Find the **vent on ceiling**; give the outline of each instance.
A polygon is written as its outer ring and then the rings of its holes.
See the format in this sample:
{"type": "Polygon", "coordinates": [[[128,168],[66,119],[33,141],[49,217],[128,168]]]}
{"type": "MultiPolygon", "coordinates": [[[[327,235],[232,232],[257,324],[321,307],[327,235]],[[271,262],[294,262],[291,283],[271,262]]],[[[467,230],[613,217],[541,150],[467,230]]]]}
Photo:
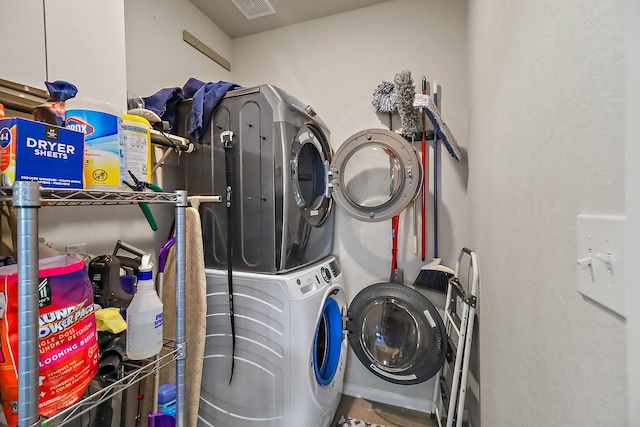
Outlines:
{"type": "Polygon", "coordinates": [[[275,10],[271,4],[266,0],[231,0],[236,6],[245,16],[248,19],[252,19],[268,15],[275,14],[275,10]]]}

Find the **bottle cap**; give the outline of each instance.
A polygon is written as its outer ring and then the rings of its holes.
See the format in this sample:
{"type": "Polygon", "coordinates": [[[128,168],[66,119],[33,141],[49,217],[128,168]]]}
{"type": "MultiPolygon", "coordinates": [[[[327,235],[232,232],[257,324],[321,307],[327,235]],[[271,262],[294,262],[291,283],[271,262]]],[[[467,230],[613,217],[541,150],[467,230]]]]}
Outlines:
{"type": "Polygon", "coordinates": [[[153,263],[151,260],[151,254],[144,254],[142,257],[139,269],[138,278],[139,281],[144,280],[152,280],[152,273],[153,263]]]}
{"type": "Polygon", "coordinates": [[[176,399],[176,384],[167,383],[159,386],[158,391],[158,403],[163,404],[176,399]]]}

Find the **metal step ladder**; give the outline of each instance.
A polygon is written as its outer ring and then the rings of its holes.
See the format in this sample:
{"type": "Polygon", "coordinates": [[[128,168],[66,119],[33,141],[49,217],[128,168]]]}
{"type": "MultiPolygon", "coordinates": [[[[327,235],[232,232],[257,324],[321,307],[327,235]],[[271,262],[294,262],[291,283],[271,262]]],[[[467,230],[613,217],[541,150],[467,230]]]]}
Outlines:
{"type": "Polygon", "coordinates": [[[475,252],[467,248],[463,248],[458,257],[455,270],[455,276],[450,279],[447,291],[444,316],[444,324],[448,339],[448,352],[446,361],[436,376],[434,391],[432,418],[437,418],[439,427],[454,427],[462,427],[463,414],[468,382],[468,376],[476,308],[478,300],[477,296],[479,280],[479,274],[477,256],[475,252]],[[468,292],[464,289],[459,280],[461,263],[465,257],[470,257],[469,263],[470,275],[468,292]]]}

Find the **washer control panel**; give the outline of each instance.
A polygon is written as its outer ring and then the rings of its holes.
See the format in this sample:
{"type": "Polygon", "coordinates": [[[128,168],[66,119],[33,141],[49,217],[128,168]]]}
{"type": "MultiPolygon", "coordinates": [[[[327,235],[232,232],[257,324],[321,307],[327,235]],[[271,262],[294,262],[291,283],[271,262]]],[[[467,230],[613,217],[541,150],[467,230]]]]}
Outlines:
{"type": "Polygon", "coordinates": [[[334,258],[332,261],[323,263],[319,266],[312,266],[308,268],[300,270],[298,275],[293,277],[292,283],[294,292],[299,293],[298,296],[304,297],[316,290],[325,288],[336,280],[337,275],[335,274],[337,263],[334,258]]]}
{"type": "Polygon", "coordinates": [[[321,273],[322,277],[326,283],[330,283],[330,282],[332,278],[330,270],[326,267],[322,267],[321,269],[321,273]]]}

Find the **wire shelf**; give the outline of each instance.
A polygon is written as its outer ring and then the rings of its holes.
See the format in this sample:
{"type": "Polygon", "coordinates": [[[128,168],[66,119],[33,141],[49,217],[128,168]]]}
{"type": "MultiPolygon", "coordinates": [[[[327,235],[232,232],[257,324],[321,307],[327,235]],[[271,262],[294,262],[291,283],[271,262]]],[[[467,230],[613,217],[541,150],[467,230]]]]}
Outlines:
{"type": "Polygon", "coordinates": [[[69,408],[41,422],[43,427],[59,427],[71,422],[88,413],[102,403],[108,400],[117,394],[136,384],[143,379],[153,374],[157,371],[173,362],[178,358],[181,349],[177,347],[175,341],[171,340],[165,340],[163,347],[159,356],[155,359],[148,359],[141,361],[123,361],[120,366],[121,378],[117,380],[113,380],[107,385],[81,400],[69,408]]]}
{"type": "MultiPolygon", "coordinates": [[[[142,202],[153,203],[170,203],[174,204],[179,201],[179,197],[176,193],[160,192],[109,191],[95,190],[76,190],[54,189],[41,189],[40,194],[40,200],[43,206],[78,206],[101,205],[120,205],[133,204],[142,202]]],[[[9,187],[0,187],[0,200],[8,202],[12,202],[13,192],[13,188],[9,187]]]]}

